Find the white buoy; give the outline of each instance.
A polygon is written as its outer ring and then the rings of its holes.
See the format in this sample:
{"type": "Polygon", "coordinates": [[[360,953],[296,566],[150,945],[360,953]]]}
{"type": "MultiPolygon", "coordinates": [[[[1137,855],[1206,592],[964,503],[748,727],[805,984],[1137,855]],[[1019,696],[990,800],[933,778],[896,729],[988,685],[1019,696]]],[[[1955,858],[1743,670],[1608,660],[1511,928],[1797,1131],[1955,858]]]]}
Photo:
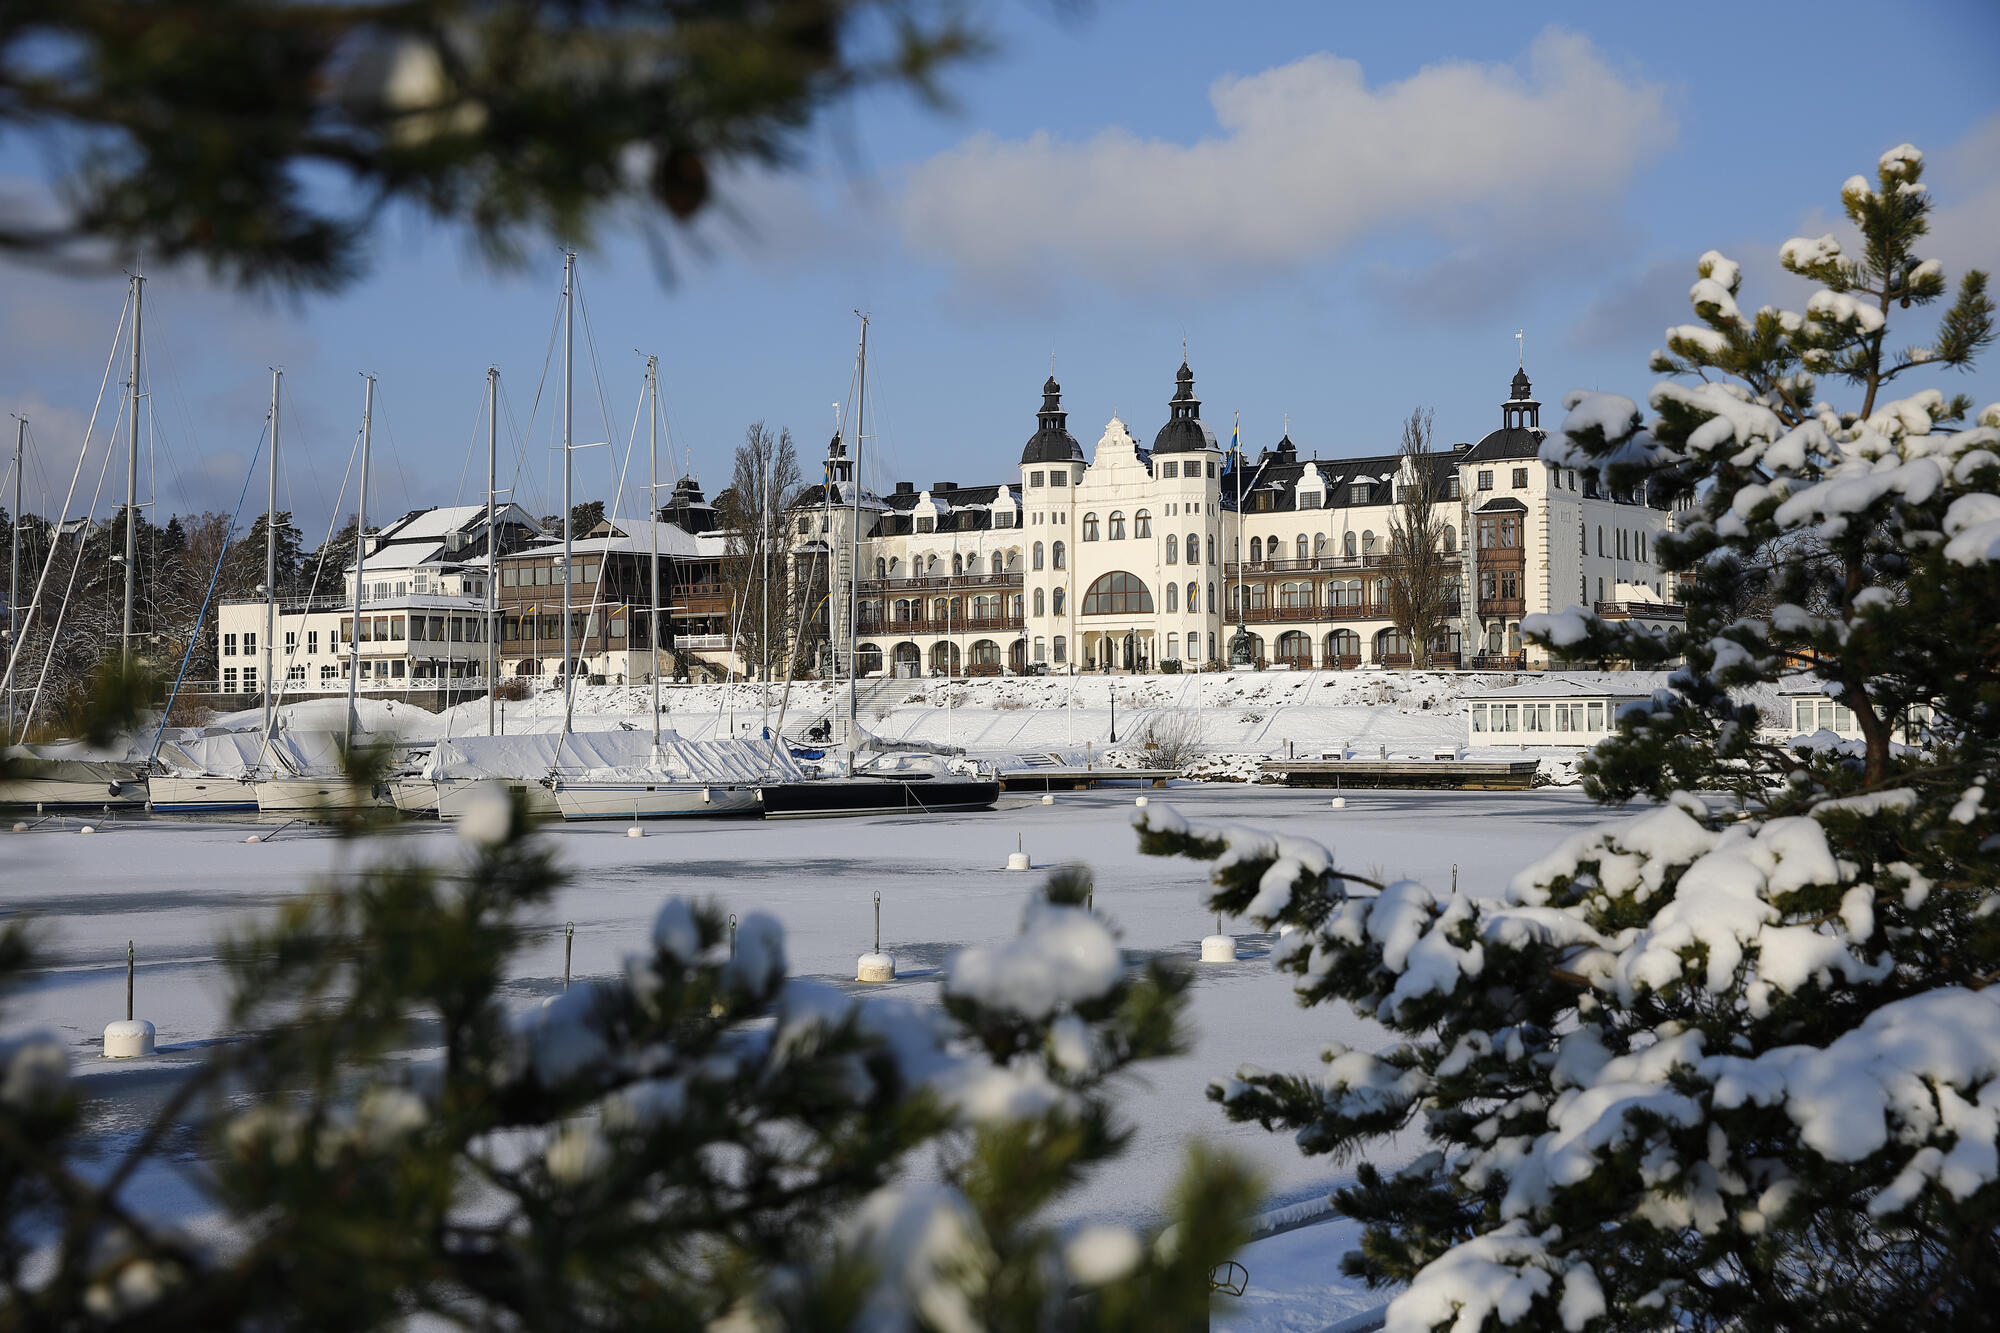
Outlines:
{"type": "Polygon", "coordinates": [[[856,980],[865,983],[879,983],[893,980],[896,974],[894,957],[881,950],[880,937],[880,919],[881,895],[878,890],[873,897],[875,920],[875,933],[874,948],[872,952],[861,955],[857,962],[856,980]]]}
{"type": "MultiPolygon", "coordinates": [[[[1052,793],[1045,793],[1041,798],[1041,804],[1048,806],[1055,804],[1055,799],[1052,793]]],[[[17,826],[17,832],[21,828],[25,826],[17,826]]]]}
{"type": "Polygon", "coordinates": [[[1344,797],[1334,797],[1330,803],[1330,808],[1337,810],[1345,809],[1347,804],[1344,797]]]}
{"type": "Polygon", "coordinates": [[[260,835],[254,834],[247,836],[244,840],[246,844],[259,844],[262,840],[260,835]]]}
{"type": "Polygon", "coordinates": [[[79,834],[94,834],[96,830],[93,826],[85,825],[78,829],[79,834]]]}
{"type": "Polygon", "coordinates": [[[1017,834],[1017,850],[1007,856],[1006,869],[1010,871],[1026,871],[1032,868],[1029,856],[1025,852],[1021,842],[1021,835],[1017,834]]]}
{"type": "Polygon", "coordinates": [[[103,1043],[103,1056],[110,1059],[146,1056],[155,1053],[156,1034],[153,1023],[142,1019],[128,1019],[111,1022],[104,1030],[103,1043]]]}
{"type": "Polygon", "coordinates": [[[1206,963],[1211,962],[1232,962],[1237,960],[1236,940],[1231,936],[1223,934],[1215,934],[1203,938],[1201,942],[1201,961],[1206,963]]]}
{"type": "Polygon", "coordinates": [[[1149,802],[1146,796],[1142,795],[1135,798],[1135,807],[1144,808],[1148,806],[1149,802]]]}
{"type": "Polygon", "coordinates": [[[16,822],[11,829],[15,833],[25,833],[28,829],[28,825],[24,822],[16,822]]]}
{"type": "Polygon", "coordinates": [[[629,838],[642,838],[646,835],[642,826],[635,824],[626,830],[626,836],[629,838]]]}

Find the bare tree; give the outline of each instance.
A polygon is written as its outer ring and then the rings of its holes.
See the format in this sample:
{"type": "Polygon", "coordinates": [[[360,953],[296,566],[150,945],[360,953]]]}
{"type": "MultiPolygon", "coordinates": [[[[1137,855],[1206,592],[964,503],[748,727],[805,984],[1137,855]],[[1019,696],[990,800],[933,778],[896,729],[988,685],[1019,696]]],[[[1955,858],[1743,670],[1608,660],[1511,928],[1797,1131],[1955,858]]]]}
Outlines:
{"type": "Polygon", "coordinates": [[[792,636],[800,615],[787,575],[787,545],[783,529],[788,510],[802,489],[795,444],[786,428],[773,434],[762,420],[752,424],[735,451],[730,485],[716,497],[717,519],[727,538],[721,576],[733,599],[731,615],[734,645],[747,668],[768,679],[784,673],[792,636]]]}
{"type": "Polygon", "coordinates": [[[1440,505],[1441,490],[1432,447],[1432,410],[1418,406],[1403,423],[1396,491],[1397,505],[1391,516],[1391,565],[1384,584],[1389,615],[1409,644],[1413,666],[1429,667],[1431,648],[1455,609],[1456,557],[1444,552],[1445,513],[1440,505]]]}

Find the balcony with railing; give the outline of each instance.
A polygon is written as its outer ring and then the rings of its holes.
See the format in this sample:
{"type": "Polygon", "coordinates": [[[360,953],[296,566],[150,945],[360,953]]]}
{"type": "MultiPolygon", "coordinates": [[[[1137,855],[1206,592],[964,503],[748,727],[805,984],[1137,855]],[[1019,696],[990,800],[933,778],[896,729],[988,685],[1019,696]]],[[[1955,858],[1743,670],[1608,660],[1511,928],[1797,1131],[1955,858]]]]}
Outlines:
{"type": "Polygon", "coordinates": [[[996,616],[955,615],[951,616],[923,616],[898,619],[864,615],[857,621],[857,632],[870,635],[915,634],[931,635],[948,634],[953,636],[991,631],[1021,630],[1025,628],[1024,615],[1008,613],[996,616]]]}
{"type": "Polygon", "coordinates": [[[861,595],[897,596],[936,591],[971,589],[1020,589],[1024,582],[1024,573],[1016,572],[996,574],[992,573],[861,580],[860,587],[861,595]]]}
{"type": "MultiPolygon", "coordinates": [[[[1378,601],[1324,605],[1314,604],[1295,606],[1254,606],[1241,613],[1241,617],[1251,623],[1270,624],[1346,620],[1386,619],[1390,616],[1386,603],[1378,601]]],[[[1233,610],[1226,617],[1232,620],[1237,619],[1239,613],[1233,610]]]]}
{"type": "Polygon", "coordinates": [[[1231,579],[1271,574],[1338,573],[1386,569],[1397,563],[1396,558],[1387,554],[1374,553],[1364,555],[1348,556],[1331,554],[1301,559],[1270,559],[1258,561],[1228,562],[1224,563],[1224,574],[1231,579]]]}
{"type": "Polygon", "coordinates": [[[1609,620],[1628,620],[1634,618],[1657,620],[1685,620],[1685,606],[1671,603],[1627,602],[1599,601],[1593,604],[1594,613],[1601,618],[1609,620]]]}

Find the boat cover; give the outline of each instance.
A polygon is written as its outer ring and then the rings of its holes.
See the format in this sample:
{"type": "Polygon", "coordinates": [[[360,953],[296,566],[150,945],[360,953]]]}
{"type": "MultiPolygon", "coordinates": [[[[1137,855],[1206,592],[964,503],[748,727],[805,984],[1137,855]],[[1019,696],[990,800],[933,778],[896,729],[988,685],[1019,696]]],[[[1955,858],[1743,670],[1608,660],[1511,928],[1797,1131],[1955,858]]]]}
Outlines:
{"type": "Polygon", "coordinates": [[[421,775],[434,780],[492,779],[533,780],[552,775],[610,781],[688,781],[721,784],[798,780],[804,775],[784,746],[761,740],[691,741],[670,732],[661,732],[659,765],[653,763],[651,731],[619,731],[576,733],[533,733],[500,737],[466,736],[438,740],[421,775]]]}

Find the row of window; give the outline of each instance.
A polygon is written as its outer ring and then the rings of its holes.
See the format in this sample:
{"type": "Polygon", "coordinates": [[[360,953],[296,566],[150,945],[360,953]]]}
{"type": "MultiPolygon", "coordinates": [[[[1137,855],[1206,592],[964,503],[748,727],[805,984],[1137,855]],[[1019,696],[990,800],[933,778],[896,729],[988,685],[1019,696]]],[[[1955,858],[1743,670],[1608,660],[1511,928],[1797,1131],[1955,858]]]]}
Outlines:
{"type": "MultiPolygon", "coordinates": [[[[1629,532],[1621,529],[1614,529],[1614,537],[1609,553],[1619,560],[1635,560],[1642,563],[1649,563],[1649,544],[1645,530],[1629,532]]],[[[1598,525],[1596,532],[1597,555],[1604,558],[1608,553],[1604,526],[1598,525]]]]}
{"type": "MultiPolygon", "coordinates": [[[[1330,554],[1331,536],[1324,533],[1309,536],[1303,533],[1297,535],[1292,544],[1292,558],[1299,560],[1323,558],[1330,554]]],[[[1341,535],[1341,555],[1348,558],[1376,554],[1379,540],[1373,530],[1364,530],[1358,534],[1351,531],[1341,535]]],[[[1285,543],[1277,536],[1268,538],[1252,537],[1249,546],[1249,560],[1253,563],[1287,558],[1285,543]]],[[[1455,554],[1458,548],[1458,536],[1455,526],[1446,524],[1440,534],[1441,549],[1448,554],[1455,554]]]]}
{"type": "MultiPolygon", "coordinates": [[[[938,553],[912,556],[912,565],[908,577],[928,577],[940,574],[942,558],[938,553]]],[[[975,554],[969,557],[954,552],[951,556],[951,573],[954,577],[980,573],[981,557],[975,554]]],[[[877,557],[875,563],[875,579],[882,580],[905,577],[900,558],[877,557]]],[[[1007,572],[1007,561],[1004,554],[997,551],[991,554],[988,564],[990,574],[998,576],[1007,572]]]]}
{"type": "MultiPolygon", "coordinates": [[[[1204,474],[1200,471],[1204,464],[1195,460],[1187,460],[1183,472],[1179,460],[1159,462],[1157,466],[1157,474],[1160,479],[1174,479],[1178,477],[1198,478],[1204,474]]],[[[1217,477],[1217,464],[1211,460],[1206,462],[1206,477],[1213,478],[1217,477]]]]}
{"type": "Polygon", "coordinates": [[[1472,733],[1605,733],[1609,717],[1609,706],[1605,700],[1549,703],[1473,703],[1470,707],[1472,733]]]}
{"type": "MultiPolygon", "coordinates": [[[[500,570],[502,587],[562,585],[559,564],[538,563],[532,565],[506,566],[500,570]]],[[[584,584],[596,582],[599,575],[600,562],[591,560],[574,563],[570,570],[572,584],[584,584]]]]}
{"type": "Polygon", "coordinates": [[[1028,485],[1032,488],[1043,487],[1046,479],[1046,485],[1054,487],[1067,487],[1071,476],[1067,470],[1056,470],[1045,473],[1038,470],[1030,472],[1028,485]]]}
{"type": "MultiPolygon", "coordinates": [[[[1231,583],[1231,613],[1243,609],[1262,610],[1273,604],[1282,608],[1308,608],[1321,604],[1331,608],[1383,606],[1384,594],[1379,580],[1336,579],[1325,582],[1323,592],[1320,585],[1310,580],[1287,581],[1272,585],[1264,583],[1231,583]]],[[[1459,585],[1454,580],[1445,582],[1445,601],[1455,608],[1459,598],[1459,585]]]]}

